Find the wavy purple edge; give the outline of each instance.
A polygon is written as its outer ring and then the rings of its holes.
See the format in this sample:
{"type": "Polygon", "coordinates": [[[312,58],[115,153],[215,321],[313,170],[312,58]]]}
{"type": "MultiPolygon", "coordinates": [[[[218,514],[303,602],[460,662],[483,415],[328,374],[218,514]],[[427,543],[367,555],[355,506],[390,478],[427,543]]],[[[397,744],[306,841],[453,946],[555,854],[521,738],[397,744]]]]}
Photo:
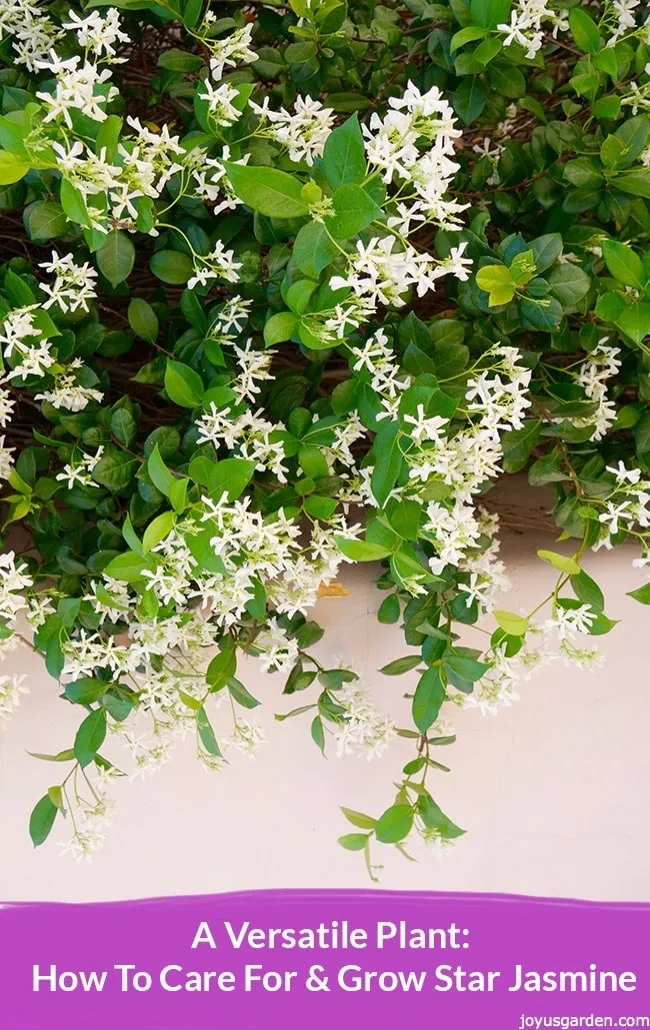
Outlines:
{"type": "Polygon", "coordinates": [[[599,900],[502,893],[478,892],[462,892],[418,891],[368,888],[270,888],[198,894],[163,895],[140,898],[112,900],[72,901],[33,900],[29,901],[0,901],[0,910],[20,908],[107,907],[145,907],[163,904],[198,903],[220,898],[248,900],[263,899],[272,901],[309,900],[317,901],[327,897],[343,901],[348,900],[363,901],[380,900],[422,901],[451,902],[463,905],[486,902],[505,904],[526,904],[573,908],[591,907],[605,910],[632,911],[646,910],[650,912],[650,901],[599,900]]]}

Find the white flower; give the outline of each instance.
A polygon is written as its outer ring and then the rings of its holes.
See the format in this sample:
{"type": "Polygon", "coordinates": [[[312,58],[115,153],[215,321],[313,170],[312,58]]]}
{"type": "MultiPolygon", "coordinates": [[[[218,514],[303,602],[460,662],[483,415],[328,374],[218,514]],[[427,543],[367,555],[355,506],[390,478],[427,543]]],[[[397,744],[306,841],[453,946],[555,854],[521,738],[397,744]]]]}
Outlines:
{"type": "Polygon", "coordinates": [[[0,678],[0,727],[5,723],[19,705],[21,696],[27,693],[28,689],[24,684],[26,677],[25,675],[2,675],[0,678]]]}
{"type": "Polygon", "coordinates": [[[641,470],[637,468],[629,469],[625,466],[624,462],[619,461],[616,467],[607,466],[606,470],[614,475],[618,483],[622,484],[628,482],[632,484],[637,484],[641,476],[641,470]]]}
{"type": "Polygon", "coordinates": [[[0,387],[0,427],[6,428],[9,423],[16,403],[14,399],[8,391],[0,387]]]}
{"type": "Polygon", "coordinates": [[[463,257],[464,252],[467,246],[467,242],[463,242],[457,247],[452,247],[450,253],[449,257],[442,262],[442,267],[453,275],[460,281],[467,281],[470,276],[469,270],[473,265],[472,259],[463,257]]]}
{"type": "Polygon", "coordinates": [[[410,432],[411,438],[417,443],[422,443],[423,441],[434,442],[439,442],[441,438],[441,430],[448,425],[448,419],[440,416],[436,416],[426,417],[424,411],[424,405],[420,404],[417,407],[415,416],[408,415],[404,415],[404,422],[415,427],[410,432]]]}
{"type": "Polygon", "coordinates": [[[221,278],[229,282],[237,282],[239,278],[239,271],[243,265],[234,258],[234,252],[225,248],[222,242],[218,240],[212,252],[207,255],[197,255],[195,259],[194,274],[188,281],[187,288],[192,290],[197,284],[205,285],[212,279],[221,278]]]}
{"type": "Polygon", "coordinates": [[[325,143],[333,128],[335,116],[333,110],[322,106],[321,102],[308,96],[298,96],[292,113],[283,108],[278,112],[270,110],[267,96],[262,106],[250,101],[249,105],[267,124],[264,130],[265,134],[287,148],[291,160],[297,163],[303,161],[311,167],[317,157],[322,156],[325,143]]]}
{"type": "Polygon", "coordinates": [[[252,33],[252,25],[248,24],[242,29],[237,30],[226,39],[210,41],[212,56],[210,62],[210,69],[214,79],[219,82],[226,67],[236,67],[237,63],[254,63],[258,58],[257,54],[250,49],[252,33]]]}
{"type": "Polygon", "coordinates": [[[396,737],[396,727],[390,718],[381,714],[375,706],[367,690],[358,679],[345,684],[342,689],[336,691],[336,703],[345,709],[345,715],[337,726],[334,734],[338,756],[353,754],[370,760],[381,755],[396,737]]]}
{"type": "Polygon", "coordinates": [[[103,446],[100,446],[94,455],[83,455],[78,462],[65,464],[62,471],[55,476],[56,480],[67,483],[68,489],[72,489],[77,484],[82,486],[99,487],[99,485],[92,480],[92,472],[99,462],[104,450],[103,446]]]}
{"type": "Polygon", "coordinates": [[[78,55],[62,61],[53,51],[47,60],[36,61],[37,67],[50,71],[56,78],[56,85],[54,94],[42,91],[36,93],[36,97],[44,103],[48,109],[44,119],[44,123],[61,118],[68,128],[72,129],[71,111],[81,111],[91,119],[101,122],[108,118],[103,106],[118,95],[118,91],[113,85],[101,94],[98,87],[104,87],[111,77],[111,71],[107,67],[100,71],[97,66],[89,62],[81,63],[81,59],[78,55]]]}
{"type": "Polygon", "coordinates": [[[199,93],[199,98],[207,101],[209,113],[216,124],[225,127],[232,125],[240,118],[243,112],[233,105],[233,101],[239,96],[237,89],[227,83],[222,83],[215,88],[207,78],[203,84],[205,92],[199,93]]]}
{"type": "Polygon", "coordinates": [[[73,10],[69,10],[69,21],[63,23],[63,28],[76,31],[79,44],[96,56],[115,57],[115,44],[120,42],[129,43],[130,37],[120,30],[120,13],[114,8],[109,8],[103,18],[98,10],[92,11],[86,18],[80,18],[73,10]]]}
{"type": "Polygon", "coordinates": [[[585,604],[577,608],[557,608],[552,619],[546,621],[545,628],[556,631],[559,639],[563,641],[577,633],[588,634],[596,619],[596,615],[589,605],[585,604]]]}
{"type": "Polygon", "coordinates": [[[13,454],[16,448],[9,448],[5,446],[5,437],[3,434],[0,438],[0,480],[7,480],[11,473],[14,462],[13,454]]]}
{"type": "Polygon", "coordinates": [[[54,285],[41,284],[41,288],[50,298],[43,304],[43,308],[47,309],[56,303],[63,312],[75,311],[79,308],[87,312],[89,310],[88,301],[96,297],[95,282],[98,272],[86,261],[82,266],[75,263],[71,253],[61,257],[53,250],[51,262],[43,262],[38,265],[51,274],[56,274],[54,285]]]}
{"type": "Polygon", "coordinates": [[[44,391],[35,395],[35,400],[45,400],[55,408],[78,412],[84,410],[90,401],[100,402],[103,398],[102,392],[92,387],[82,385],[78,382],[79,364],[73,361],[67,371],[54,375],[55,383],[53,389],[44,391]]]}
{"type": "Polygon", "coordinates": [[[617,504],[610,501],[605,502],[605,508],[607,509],[598,516],[599,522],[607,526],[609,533],[615,536],[619,531],[619,526],[620,522],[629,522],[633,519],[633,515],[630,509],[631,502],[627,500],[617,504]]]}

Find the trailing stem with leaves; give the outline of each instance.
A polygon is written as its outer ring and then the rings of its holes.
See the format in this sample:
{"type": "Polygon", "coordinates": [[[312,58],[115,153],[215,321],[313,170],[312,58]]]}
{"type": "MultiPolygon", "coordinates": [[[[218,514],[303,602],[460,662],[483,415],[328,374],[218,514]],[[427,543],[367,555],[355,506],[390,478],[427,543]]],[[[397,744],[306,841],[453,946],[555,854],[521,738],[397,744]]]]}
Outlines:
{"type": "MultiPolygon", "coordinates": [[[[516,699],[518,682],[555,659],[590,667],[600,659],[591,639],[614,628],[600,588],[582,567],[587,551],[636,541],[635,567],[650,565],[650,210],[650,27],[638,0],[587,4],[499,0],[351,4],[330,0],[252,3],[133,0],[107,6],[3,0],[0,57],[0,206],[5,224],[0,253],[0,468],[3,510],[0,603],[1,650],[33,646],[79,718],[78,732],[49,761],[52,784],[32,811],[30,833],[37,846],[60,824],[75,857],[89,856],[101,841],[117,777],[158,767],[189,733],[206,768],[218,771],[264,739],[250,712],[260,704],[240,678],[243,655],[285,678],[283,719],[302,718],[320,750],[379,756],[400,736],[414,749],[381,813],[342,809],[353,830],[339,839],[346,849],[362,852],[374,877],[376,842],[408,853],[418,840],[443,854],[464,831],[444,812],[443,749],[454,742],[454,707],[493,712],[516,699]],[[411,673],[399,722],[383,713],[355,670],[313,651],[323,632],[309,614],[322,592],[334,592],[343,565],[378,562],[379,623],[402,624],[405,650],[379,672],[388,677],[411,673]],[[526,471],[533,486],[553,485],[560,548],[538,552],[557,574],[554,589],[529,612],[510,612],[501,599],[508,586],[489,487],[501,476],[526,471]]],[[[21,675],[0,678],[0,718],[10,715],[28,684],[21,675]]],[[[631,596],[650,604],[650,586],[632,571],[631,596]]]]}

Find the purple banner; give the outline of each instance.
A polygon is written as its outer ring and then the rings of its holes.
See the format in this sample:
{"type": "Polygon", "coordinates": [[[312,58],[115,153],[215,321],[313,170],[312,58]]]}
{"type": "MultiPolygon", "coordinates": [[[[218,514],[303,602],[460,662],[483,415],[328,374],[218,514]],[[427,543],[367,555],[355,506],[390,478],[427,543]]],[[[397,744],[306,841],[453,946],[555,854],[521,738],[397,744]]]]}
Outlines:
{"type": "Polygon", "coordinates": [[[3,1030],[213,1030],[346,1030],[370,1024],[374,1030],[394,1029],[414,1020],[449,1030],[522,1030],[552,1026],[650,1026],[650,905],[598,903],[466,894],[395,893],[369,891],[278,891],[84,905],[46,904],[4,905],[0,910],[0,1024],[3,1030]]]}

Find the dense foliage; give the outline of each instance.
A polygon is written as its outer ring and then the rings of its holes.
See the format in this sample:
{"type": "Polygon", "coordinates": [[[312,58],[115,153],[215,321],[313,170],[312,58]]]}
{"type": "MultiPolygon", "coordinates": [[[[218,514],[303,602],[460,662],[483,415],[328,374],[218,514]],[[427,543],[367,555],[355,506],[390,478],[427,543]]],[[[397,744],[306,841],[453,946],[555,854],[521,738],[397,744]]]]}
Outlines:
{"type": "MultiPolygon", "coordinates": [[[[248,712],[259,704],[236,674],[242,652],[286,677],[287,716],[304,716],[318,748],[374,755],[400,734],[414,744],[392,803],[377,818],[344,808],[354,831],[340,838],[344,848],[363,851],[372,876],[374,841],[402,847],[418,837],[442,852],[462,833],[434,800],[441,747],[455,740],[446,713],[456,705],[491,712],[515,699],[517,679],[556,658],[586,667],[599,659],[588,638],[612,629],[601,590],[580,565],[585,550],[638,541],[636,566],[650,564],[650,348],[650,119],[650,26],[639,0],[580,3],[522,0],[229,2],[127,0],[112,6],[1,0],[0,152],[2,373],[0,407],[5,549],[0,604],[3,651],[28,636],[81,719],[76,739],[50,760],[65,768],[31,813],[31,839],[39,845],[65,817],[73,854],[87,856],[100,841],[120,742],[127,748],[123,771],[153,769],[189,731],[204,765],[215,770],[262,739],[248,712]],[[379,622],[402,623],[408,652],[380,671],[388,676],[418,670],[403,727],[382,714],[352,668],[327,668],[311,651],[323,632],[308,614],[320,593],[335,588],[342,562],[381,562],[379,622]],[[557,572],[556,588],[528,614],[493,607],[508,582],[498,554],[498,518],[481,500],[496,477],[526,469],[532,485],[553,484],[562,552],[538,552],[557,572]]],[[[26,685],[18,675],[0,678],[0,716],[11,713],[26,685]]],[[[650,591],[630,574],[635,597],[648,604],[650,591]]]]}

